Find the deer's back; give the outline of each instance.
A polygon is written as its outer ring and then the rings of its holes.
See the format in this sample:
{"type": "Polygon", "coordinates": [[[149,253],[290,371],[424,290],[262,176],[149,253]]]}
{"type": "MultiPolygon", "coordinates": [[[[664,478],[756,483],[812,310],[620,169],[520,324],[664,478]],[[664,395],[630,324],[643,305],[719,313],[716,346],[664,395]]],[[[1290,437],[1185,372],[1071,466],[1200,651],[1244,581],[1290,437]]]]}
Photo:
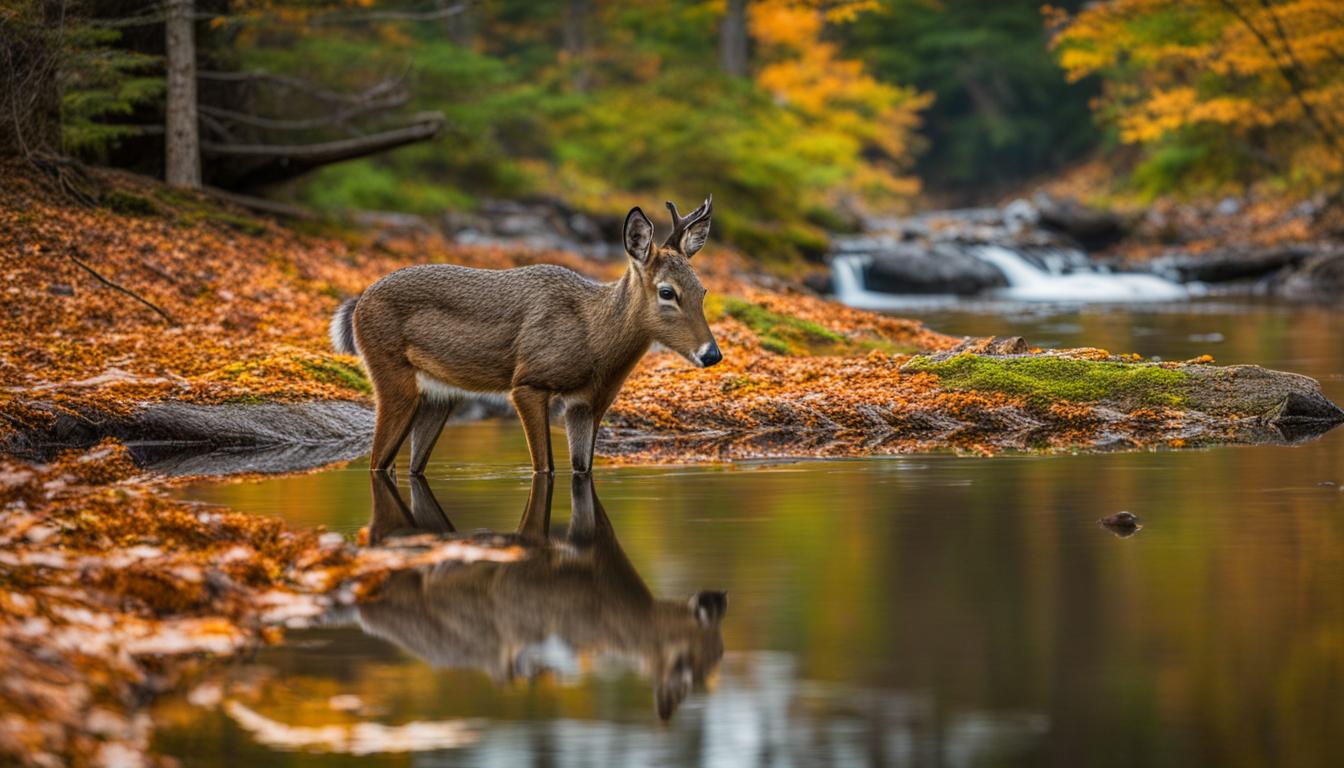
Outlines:
{"type": "Polygon", "coordinates": [[[400,270],[383,278],[367,290],[356,308],[355,330],[360,350],[371,365],[377,365],[380,356],[409,360],[414,367],[449,386],[478,391],[501,391],[512,387],[521,368],[559,390],[584,379],[575,373],[573,361],[588,358],[588,316],[601,286],[570,270],[552,265],[538,265],[505,270],[485,270],[452,265],[423,265],[400,270]]]}

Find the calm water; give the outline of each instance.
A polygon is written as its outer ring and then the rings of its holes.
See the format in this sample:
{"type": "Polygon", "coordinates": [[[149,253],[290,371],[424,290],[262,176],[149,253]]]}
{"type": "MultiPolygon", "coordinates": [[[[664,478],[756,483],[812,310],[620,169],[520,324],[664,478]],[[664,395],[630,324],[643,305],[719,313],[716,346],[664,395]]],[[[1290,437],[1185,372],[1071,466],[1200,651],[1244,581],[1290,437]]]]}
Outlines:
{"type": "MultiPolygon", "coordinates": [[[[706,467],[599,468],[593,491],[558,473],[553,490],[551,541],[522,565],[442,569],[388,582],[382,602],[301,632],[220,675],[223,695],[172,698],[156,709],[158,748],[188,765],[1043,765],[1339,765],[1344,750],[1344,429],[1305,445],[1083,456],[918,457],[706,467]],[[1121,509],[1140,515],[1144,528],[1125,539],[1097,526],[1097,519],[1121,509]],[[680,705],[664,725],[659,701],[680,705]],[[726,616],[712,594],[727,591],[726,616]]],[[[351,533],[369,522],[377,504],[380,534],[406,515],[433,526],[513,531],[528,508],[534,535],[545,518],[544,489],[532,488],[520,429],[509,421],[452,426],[440,442],[426,490],[399,483],[406,511],[358,465],[311,475],[191,488],[192,497],[351,533]]],[[[1344,315],[1327,311],[1201,304],[1195,308],[999,315],[929,312],[930,325],[954,333],[1017,333],[1038,344],[1099,346],[1178,359],[1209,352],[1223,362],[1258,362],[1316,376],[1334,400],[1344,402],[1344,315]]]]}

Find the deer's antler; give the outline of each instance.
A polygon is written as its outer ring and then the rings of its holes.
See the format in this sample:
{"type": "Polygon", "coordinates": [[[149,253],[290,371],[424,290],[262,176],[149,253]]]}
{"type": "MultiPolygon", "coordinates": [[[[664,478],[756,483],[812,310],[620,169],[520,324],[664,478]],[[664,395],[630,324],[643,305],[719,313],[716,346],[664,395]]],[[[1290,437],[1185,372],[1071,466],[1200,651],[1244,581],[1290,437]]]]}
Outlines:
{"type": "Polygon", "coordinates": [[[670,212],[672,218],[673,228],[663,245],[668,246],[675,246],[688,226],[710,215],[712,208],[712,194],[710,194],[702,204],[684,217],[680,216],[674,202],[668,200],[666,205],[670,212]]]}

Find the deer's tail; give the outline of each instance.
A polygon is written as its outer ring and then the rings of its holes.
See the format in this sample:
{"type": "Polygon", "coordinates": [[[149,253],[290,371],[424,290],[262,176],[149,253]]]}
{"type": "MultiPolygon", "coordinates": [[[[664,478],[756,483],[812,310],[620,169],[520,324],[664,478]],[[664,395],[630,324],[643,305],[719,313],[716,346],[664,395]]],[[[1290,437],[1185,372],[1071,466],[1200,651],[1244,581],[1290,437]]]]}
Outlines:
{"type": "Polygon", "coordinates": [[[349,355],[360,355],[355,343],[353,327],[353,313],[360,296],[356,296],[347,300],[340,305],[332,317],[329,330],[332,345],[336,352],[349,355]]]}

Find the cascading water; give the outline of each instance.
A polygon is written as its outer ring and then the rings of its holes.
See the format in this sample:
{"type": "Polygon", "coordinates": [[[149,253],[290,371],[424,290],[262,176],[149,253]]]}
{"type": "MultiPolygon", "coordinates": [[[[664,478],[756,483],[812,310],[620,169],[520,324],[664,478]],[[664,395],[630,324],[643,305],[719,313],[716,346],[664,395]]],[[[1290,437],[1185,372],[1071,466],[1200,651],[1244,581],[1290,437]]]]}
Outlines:
{"type": "MultiPolygon", "coordinates": [[[[968,246],[965,252],[996,267],[1004,276],[1008,285],[992,292],[992,297],[1014,301],[1062,303],[1124,303],[1180,300],[1191,296],[1186,286],[1152,274],[1108,272],[1091,264],[1082,252],[1058,250],[1028,254],[1000,245],[968,246]]],[[[863,253],[843,253],[833,256],[831,266],[834,294],[845,304],[859,308],[876,310],[891,309],[946,299],[922,295],[904,295],[870,290],[865,286],[864,271],[874,257],[863,253]]]]}
{"type": "Polygon", "coordinates": [[[1089,264],[1069,272],[1053,269],[1043,269],[1027,260],[1017,251],[998,245],[982,245],[971,250],[974,255],[998,268],[1009,282],[1008,288],[1000,289],[997,295],[1003,298],[1025,301],[1076,303],[1104,302],[1165,301],[1187,298],[1190,292],[1182,285],[1152,274],[1104,272],[1089,264]]]}

